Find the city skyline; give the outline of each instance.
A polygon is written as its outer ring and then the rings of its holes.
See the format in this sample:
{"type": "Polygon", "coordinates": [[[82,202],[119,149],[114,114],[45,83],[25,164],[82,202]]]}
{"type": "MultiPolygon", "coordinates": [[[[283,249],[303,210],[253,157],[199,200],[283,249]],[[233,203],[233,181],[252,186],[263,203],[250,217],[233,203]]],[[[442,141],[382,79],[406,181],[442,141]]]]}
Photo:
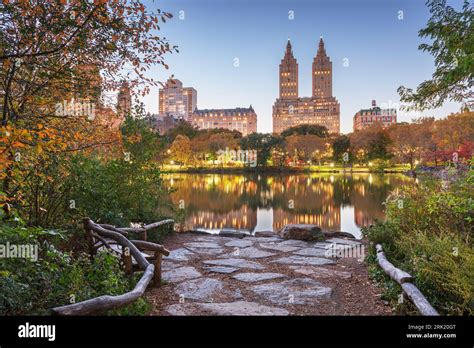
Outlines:
{"type": "MultiPolygon", "coordinates": [[[[333,62],[333,88],[341,106],[341,133],[352,132],[354,114],[375,99],[384,108],[395,108],[400,101],[396,89],[401,85],[414,88],[421,82],[431,77],[434,64],[431,56],[418,50],[418,45],[423,42],[417,35],[418,30],[425,26],[430,14],[422,1],[416,2],[403,0],[383,3],[367,0],[354,4],[346,0],[313,2],[307,1],[273,1],[270,7],[266,1],[240,1],[230,0],[223,3],[213,0],[201,1],[197,3],[179,0],[165,1],[147,1],[148,10],[158,9],[173,12],[174,18],[163,25],[158,33],[179,47],[180,53],[166,56],[165,60],[171,69],[154,68],[149,71],[155,79],[164,82],[172,75],[199,91],[198,108],[231,108],[236,106],[252,104],[258,116],[258,132],[272,132],[272,104],[278,96],[278,65],[281,59],[281,48],[290,37],[298,61],[300,74],[299,85],[300,95],[311,95],[311,64],[318,47],[319,37],[323,36],[333,62]]],[[[397,121],[402,122],[421,116],[443,117],[459,110],[461,104],[448,102],[441,108],[420,113],[399,112],[397,121]]],[[[155,87],[142,99],[148,112],[155,113],[158,108],[157,101],[159,87],[155,87]]]]}

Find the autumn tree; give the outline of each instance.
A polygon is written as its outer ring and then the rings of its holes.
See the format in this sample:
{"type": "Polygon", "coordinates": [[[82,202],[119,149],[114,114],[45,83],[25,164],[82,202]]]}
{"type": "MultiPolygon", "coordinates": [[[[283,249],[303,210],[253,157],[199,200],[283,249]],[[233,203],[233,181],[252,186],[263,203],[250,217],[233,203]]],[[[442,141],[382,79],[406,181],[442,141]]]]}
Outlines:
{"type": "Polygon", "coordinates": [[[411,172],[413,170],[415,165],[415,161],[419,159],[422,153],[423,148],[422,148],[420,139],[417,136],[417,128],[412,124],[403,123],[390,126],[389,131],[390,137],[392,141],[390,147],[392,152],[401,163],[409,163],[411,172]]]}
{"type": "Polygon", "coordinates": [[[108,146],[120,147],[120,133],[118,127],[111,129],[110,117],[115,113],[103,103],[105,94],[116,90],[124,79],[128,81],[131,88],[147,93],[150,86],[160,83],[144,75],[146,71],[158,63],[165,67],[164,54],[177,51],[166,38],[157,36],[156,32],[171,14],[157,10],[151,13],[141,1],[110,0],[30,1],[15,1],[5,0],[0,5],[0,110],[1,124],[0,147],[0,175],[3,181],[4,199],[12,200],[21,197],[19,180],[24,181],[33,174],[27,173],[28,169],[46,167],[49,161],[82,151],[90,151],[108,146]],[[73,104],[71,109],[62,108],[67,104],[73,104]],[[76,113],[78,104],[82,112],[76,113]]]}
{"type": "Polygon", "coordinates": [[[175,139],[169,148],[170,158],[175,161],[179,163],[181,166],[189,164],[192,155],[190,139],[184,135],[177,135],[175,139]]]}
{"type": "Polygon", "coordinates": [[[433,133],[434,141],[436,142],[440,149],[452,153],[459,150],[460,146],[464,143],[474,142],[474,113],[467,110],[458,114],[453,114],[443,119],[436,121],[433,126],[433,133]]]}
{"type": "Polygon", "coordinates": [[[377,123],[369,127],[355,132],[350,135],[351,150],[355,157],[360,162],[365,162],[377,159],[386,160],[392,157],[389,148],[391,140],[387,131],[381,125],[377,123]]]}
{"type": "Polygon", "coordinates": [[[326,141],[322,138],[316,135],[309,134],[303,135],[295,135],[286,136],[285,141],[286,145],[285,148],[290,156],[295,155],[296,156],[295,160],[300,159],[307,161],[312,160],[317,157],[317,152],[322,153],[326,148],[326,141]]]}

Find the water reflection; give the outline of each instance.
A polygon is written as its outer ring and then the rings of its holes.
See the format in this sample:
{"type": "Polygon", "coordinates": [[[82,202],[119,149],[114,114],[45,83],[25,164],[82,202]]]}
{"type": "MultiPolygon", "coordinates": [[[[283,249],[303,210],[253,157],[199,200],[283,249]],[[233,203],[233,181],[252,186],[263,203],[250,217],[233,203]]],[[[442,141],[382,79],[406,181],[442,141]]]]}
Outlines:
{"type": "Polygon", "coordinates": [[[169,174],[164,177],[165,185],[176,189],[170,197],[176,206],[180,201],[184,203],[186,214],[185,222],[188,228],[199,228],[214,232],[224,228],[246,230],[250,232],[262,230],[277,230],[287,224],[294,223],[317,224],[325,230],[349,232],[360,237],[360,227],[373,223],[375,219],[384,219],[382,203],[391,190],[405,183],[409,183],[410,179],[402,175],[390,174],[381,175],[369,174],[355,174],[351,175],[337,174],[259,175],[183,174],[169,174]]]}

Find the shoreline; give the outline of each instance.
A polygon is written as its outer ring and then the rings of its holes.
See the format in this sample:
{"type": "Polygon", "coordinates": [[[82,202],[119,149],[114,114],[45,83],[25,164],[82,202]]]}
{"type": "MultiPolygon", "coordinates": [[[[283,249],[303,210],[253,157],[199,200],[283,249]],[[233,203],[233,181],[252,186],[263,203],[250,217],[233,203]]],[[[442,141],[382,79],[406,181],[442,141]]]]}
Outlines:
{"type": "Polygon", "coordinates": [[[384,169],[383,171],[375,170],[371,170],[367,168],[353,169],[331,169],[289,168],[280,168],[270,167],[268,168],[251,169],[247,168],[194,168],[172,169],[162,169],[162,174],[238,174],[292,174],[296,173],[303,174],[316,173],[339,174],[406,174],[409,170],[401,169],[384,169]]]}

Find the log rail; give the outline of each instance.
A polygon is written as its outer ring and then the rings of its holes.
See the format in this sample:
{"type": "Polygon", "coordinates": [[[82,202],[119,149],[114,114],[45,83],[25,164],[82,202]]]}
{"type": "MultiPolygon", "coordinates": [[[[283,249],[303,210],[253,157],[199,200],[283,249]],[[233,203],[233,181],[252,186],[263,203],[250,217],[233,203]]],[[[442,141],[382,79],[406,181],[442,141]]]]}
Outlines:
{"type": "Polygon", "coordinates": [[[143,295],[152,278],[155,286],[160,286],[161,280],[161,263],[163,255],[168,256],[170,252],[161,245],[143,240],[130,240],[126,237],[130,232],[137,233],[142,233],[145,240],[147,231],[160,226],[174,223],[174,220],[168,219],[138,228],[118,228],[114,226],[105,224],[97,224],[88,218],[84,218],[83,222],[89,246],[89,250],[92,256],[96,253],[98,249],[105,247],[113,250],[113,243],[120,248],[125,271],[129,273],[133,272],[133,261],[135,261],[137,268],[143,272],[140,280],[138,281],[133,290],[124,294],[114,296],[106,295],[68,305],[52,308],[52,313],[58,315],[85,315],[122,307],[133,302],[143,295]],[[154,255],[145,254],[144,251],[154,252],[154,255]],[[153,259],[153,264],[148,261],[153,259]]]}
{"type": "Polygon", "coordinates": [[[387,274],[401,286],[404,292],[417,308],[419,312],[423,315],[428,316],[439,316],[439,314],[431,305],[425,297],[414,284],[410,282],[414,279],[411,275],[404,271],[397,268],[391,263],[387,259],[381,245],[377,243],[376,247],[377,257],[378,262],[380,266],[385,272],[387,274]]]}

